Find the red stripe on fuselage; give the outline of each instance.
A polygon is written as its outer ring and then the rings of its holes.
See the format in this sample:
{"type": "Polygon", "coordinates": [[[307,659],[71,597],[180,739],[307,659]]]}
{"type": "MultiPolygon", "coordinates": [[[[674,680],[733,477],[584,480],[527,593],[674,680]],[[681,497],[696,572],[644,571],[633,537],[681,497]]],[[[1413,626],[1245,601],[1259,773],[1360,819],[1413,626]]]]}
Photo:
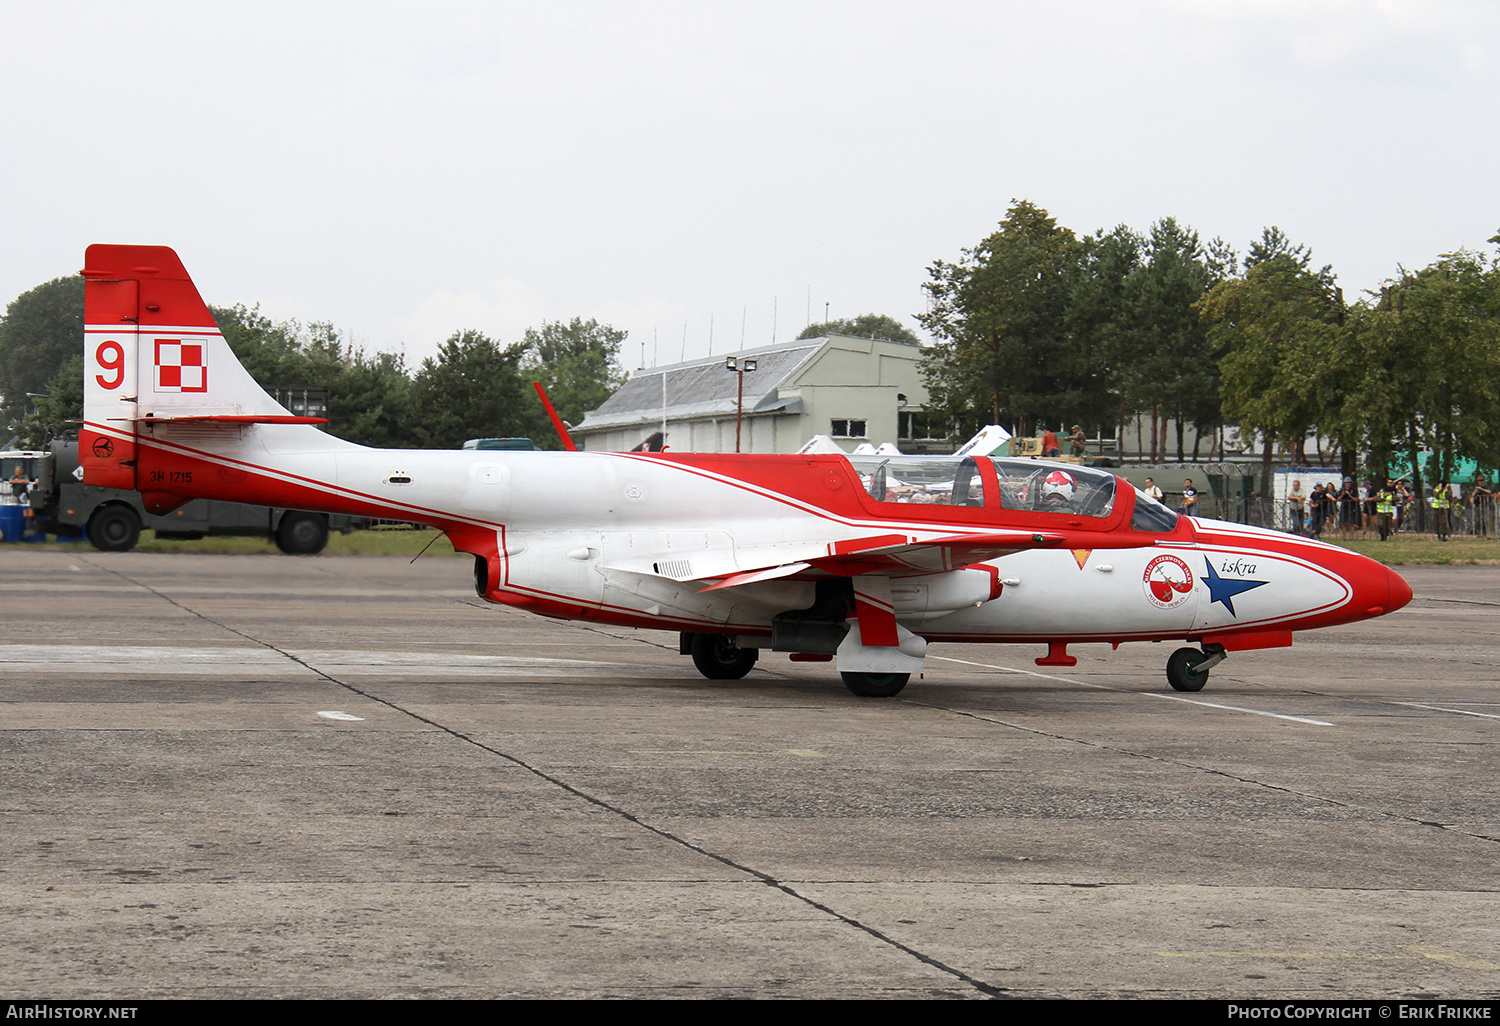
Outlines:
{"type": "MultiPolygon", "coordinates": [[[[410,503],[402,503],[324,481],[171,442],[142,438],[158,467],[192,474],[194,480],[182,490],[190,495],[234,501],[256,501],[288,508],[303,508],[414,520],[448,530],[502,530],[498,523],[410,503]]],[[[1284,629],[1303,629],[1363,619],[1372,614],[1351,600],[1351,587],[1336,572],[1302,557],[1315,551],[1323,561],[1336,554],[1348,558],[1351,572],[1375,566],[1380,574],[1384,569],[1344,550],[1302,541],[1213,528],[1199,522],[1199,551],[1238,553],[1261,551],[1305,565],[1343,586],[1345,598],[1314,610],[1205,630],[1216,636],[1262,632],[1271,625],[1284,629]]],[[[679,617],[648,616],[638,610],[616,606],[593,607],[575,597],[517,585],[509,579],[509,561],[501,556],[506,591],[535,609],[558,615],[577,615],[621,625],[675,629],[712,629],[745,634],[766,630],[761,624],[730,624],[679,617]]],[[[779,494],[759,483],[727,478],[720,473],[691,467],[681,457],[660,462],[718,483],[782,501],[801,512],[827,522],[861,530],[899,526],[926,533],[937,529],[952,537],[958,525],[871,518],[866,510],[860,517],[845,503],[836,511],[819,508],[798,497],[779,494]]],[[[1145,547],[1152,540],[1129,531],[1112,534],[1067,532],[1070,543],[1093,548],[1145,547]]],[[[927,634],[929,638],[959,640],[1058,640],[1054,637],[984,634],[927,634]]],[[[1107,631],[1070,637],[1074,640],[1147,640],[1163,634],[1107,631]]],[[[128,437],[116,427],[90,424],[90,428],[119,437],[128,437]]],[[[1392,590],[1386,586],[1379,601],[1386,601],[1392,590]]],[[[742,468],[759,464],[741,460],[742,468]]],[[[790,460],[767,461],[785,466],[790,460]]],[[[1383,579],[1369,583],[1384,587],[1383,579]]]]}
{"type": "MultiPolygon", "coordinates": [[[[180,493],[192,498],[201,498],[416,521],[444,529],[468,525],[498,529],[499,523],[460,515],[447,511],[392,500],[295,473],[144,436],[137,439],[139,447],[151,450],[150,457],[143,455],[141,461],[168,475],[165,490],[171,491],[171,473],[188,473],[194,475],[180,493]]],[[[90,423],[89,428],[119,436],[118,430],[90,423]]]]}

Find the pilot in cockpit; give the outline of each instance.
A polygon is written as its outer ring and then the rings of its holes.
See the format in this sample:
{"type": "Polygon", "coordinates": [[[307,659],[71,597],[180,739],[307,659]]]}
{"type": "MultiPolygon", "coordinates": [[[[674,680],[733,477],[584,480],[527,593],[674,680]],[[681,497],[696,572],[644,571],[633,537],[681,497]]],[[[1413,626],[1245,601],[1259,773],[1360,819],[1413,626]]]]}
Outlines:
{"type": "Polygon", "coordinates": [[[1052,512],[1062,512],[1071,510],[1077,491],[1076,482],[1070,473],[1060,470],[1054,470],[1046,476],[1042,488],[1042,510],[1052,512]]]}

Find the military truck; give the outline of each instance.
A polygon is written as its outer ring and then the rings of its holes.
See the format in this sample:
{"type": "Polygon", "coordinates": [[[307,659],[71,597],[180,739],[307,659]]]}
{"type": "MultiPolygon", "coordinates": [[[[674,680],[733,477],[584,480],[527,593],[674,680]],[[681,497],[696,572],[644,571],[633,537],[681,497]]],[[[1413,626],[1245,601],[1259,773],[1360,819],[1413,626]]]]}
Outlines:
{"type": "Polygon", "coordinates": [[[76,441],[57,439],[48,453],[6,453],[3,462],[7,476],[18,466],[33,483],[27,493],[31,530],[66,537],[86,536],[89,542],[102,551],[126,552],[136,547],[143,529],[155,530],[157,537],[195,539],[210,535],[267,536],[284,553],[302,555],[319,553],[325,546],[331,529],[346,533],[371,525],[367,518],[198,499],[159,517],[145,511],[138,492],[82,484],[76,441]]]}

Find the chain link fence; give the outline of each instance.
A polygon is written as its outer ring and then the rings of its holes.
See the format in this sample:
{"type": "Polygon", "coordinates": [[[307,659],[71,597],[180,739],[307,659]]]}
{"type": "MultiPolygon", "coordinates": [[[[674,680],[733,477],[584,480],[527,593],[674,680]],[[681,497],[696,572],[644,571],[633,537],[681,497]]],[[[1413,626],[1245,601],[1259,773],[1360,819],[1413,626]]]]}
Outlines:
{"type": "MultiPolygon", "coordinates": [[[[1200,495],[1198,506],[1200,516],[1292,533],[1338,535],[1342,529],[1336,503],[1319,517],[1309,504],[1307,512],[1301,514],[1285,500],[1230,498],[1213,498],[1200,495]]],[[[1455,536],[1499,538],[1496,503],[1482,499],[1478,504],[1458,503],[1450,510],[1451,533],[1455,536]]],[[[1426,503],[1409,502],[1400,510],[1396,531],[1405,534],[1434,534],[1436,529],[1436,514],[1426,503]]],[[[1375,532],[1377,528],[1373,511],[1366,513],[1366,503],[1360,502],[1353,530],[1375,532]]]]}

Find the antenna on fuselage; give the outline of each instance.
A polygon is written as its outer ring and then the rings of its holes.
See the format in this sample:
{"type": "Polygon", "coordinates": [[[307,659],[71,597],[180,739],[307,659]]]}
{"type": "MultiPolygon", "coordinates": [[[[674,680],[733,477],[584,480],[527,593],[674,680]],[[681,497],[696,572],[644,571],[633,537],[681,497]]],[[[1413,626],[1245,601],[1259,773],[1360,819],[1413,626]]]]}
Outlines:
{"type": "Polygon", "coordinates": [[[571,438],[564,423],[550,401],[542,385],[538,382],[533,382],[534,387],[544,407],[552,422],[564,449],[568,451],[577,451],[577,447],[571,438]]]}
{"type": "Polygon", "coordinates": [[[412,564],[432,546],[439,537],[443,536],[444,532],[438,530],[428,542],[413,558],[410,562],[412,564]]]}

